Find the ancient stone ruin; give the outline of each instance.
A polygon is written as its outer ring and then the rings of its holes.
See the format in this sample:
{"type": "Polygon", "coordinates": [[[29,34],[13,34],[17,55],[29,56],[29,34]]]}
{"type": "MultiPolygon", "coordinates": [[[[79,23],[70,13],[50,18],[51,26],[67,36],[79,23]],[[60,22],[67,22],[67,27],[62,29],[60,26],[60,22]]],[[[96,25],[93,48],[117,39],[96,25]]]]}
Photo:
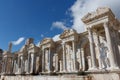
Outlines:
{"type": "Polygon", "coordinates": [[[22,79],[19,79],[23,77],[25,78],[21,80],[50,80],[52,79],[57,80],[110,80],[120,80],[120,24],[119,20],[116,19],[114,14],[113,13],[110,8],[104,7],[100,7],[102,8],[99,8],[94,12],[89,13],[82,18],[82,20],[85,25],[86,31],[85,31],[81,33],[77,33],[76,30],[72,29],[68,29],[61,33],[59,37],[60,39],[57,41],[53,41],[53,39],[51,38],[46,38],[42,40],[39,46],[34,45],[34,40],[31,38],[28,39],[21,49],[13,54],[11,51],[12,47],[12,45],[10,42],[8,50],[4,52],[0,51],[0,65],[1,79],[4,80],[20,80],[22,79]],[[28,77],[26,79],[25,76],[26,76],[28,77]]]}

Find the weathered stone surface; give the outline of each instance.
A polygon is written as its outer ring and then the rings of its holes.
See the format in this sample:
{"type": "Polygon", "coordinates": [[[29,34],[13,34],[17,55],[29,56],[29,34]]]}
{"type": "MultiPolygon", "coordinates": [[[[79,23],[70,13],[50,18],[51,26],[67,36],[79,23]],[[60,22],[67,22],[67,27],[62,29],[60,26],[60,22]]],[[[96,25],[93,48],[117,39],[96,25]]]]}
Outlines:
{"type": "Polygon", "coordinates": [[[0,68],[1,74],[2,75],[10,75],[8,76],[4,76],[5,80],[52,80],[50,79],[57,80],[108,80],[119,80],[120,56],[120,23],[115,17],[110,8],[104,7],[100,8],[99,8],[94,12],[89,13],[85,16],[82,19],[85,25],[86,31],[82,33],[77,33],[76,30],[72,29],[68,29],[64,31],[64,32],[59,35],[60,39],[57,41],[53,41],[53,39],[51,38],[46,38],[42,40],[39,46],[39,47],[34,44],[34,40],[31,38],[28,39],[21,49],[13,54],[12,55],[11,49],[12,51],[12,44],[9,45],[8,51],[1,52],[0,55],[1,59],[0,60],[2,68],[0,68]],[[108,74],[105,72],[111,72],[109,71],[116,71],[108,74]],[[33,74],[37,75],[39,76],[34,76],[33,74]],[[18,76],[20,75],[25,75],[23,76],[18,76]],[[17,76],[12,76],[12,75],[16,75],[17,76]],[[48,76],[48,75],[52,75],[53,76],[48,76]],[[86,74],[84,73],[89,72],[86,74]],[[70,74],[75,74],[73,75],[70,74]],[[27,75],[32,75],[30,76],[27,75]],[[54,75],[59,75],[57,76],[54,75]]]}

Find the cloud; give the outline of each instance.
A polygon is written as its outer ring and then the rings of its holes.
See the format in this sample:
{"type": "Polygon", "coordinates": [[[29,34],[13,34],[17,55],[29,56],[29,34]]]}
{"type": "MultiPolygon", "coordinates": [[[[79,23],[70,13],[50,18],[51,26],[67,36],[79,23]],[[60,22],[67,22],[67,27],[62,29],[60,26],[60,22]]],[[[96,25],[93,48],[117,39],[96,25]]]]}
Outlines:
{"type": "Polygon", "coordinates": [[[13,45],[18,45],[23,41],[24,41],[25,38],[24,37],[20,37],[17,41],[12,41],[13,45]]]}
{"type": "Polygon", "coordinates": [[[43,33],[42,35],[41,33],[41,37],[44,37],[43,33]]]}
{"type": "Polygon", "coordinates": [[[83,32],[84,31],[84,27],[85,27],[81,20],[81,18],[89,12],[94,11],[99,7],[104,7],[102,6],[110,7],[118,18],[120,18],[119,11],[120,13],[120,7],[119,9],[120,5],[119,7],[120,0],[77,0],[70,8],[69,10],[71,11],[71,17],[73,17],[73,22],[72,29],[73,27],[76,31],[77,29],[77,32],[83,32]]]}
{"type": "Polygon", "coordinates": [[[65,26],[63,22],[57,21],[52,23],[52,28],[50,29],[57,28],[63,30],[69,29],[69,28],[65,26]]]}
{"type": "MultiPolygon", "coordinates": [[[[78,33],[83,32],[85,30],[85,26],[81,20],[81,18],[89,12],[95,11],[98,7],[110,7],[117,18],[120,18],[120,13],[119,15],[120,9],[120,0],[76,0],[72,6],[66,11],[67,13],[67,15],[69,15],[68,12],[70,12],[70,18],[71,16],[73,20],[71,20],[73,24],[72,26],[71,24],[71,28],[75,29],[75,31],[76,29],[78,33]]],[[[58,28],[63,29],[63,30],[67,28],[65,24],[67,23],[62,24],[64,23],[60,22],[55,22],[54,21],[53,26],[57,26],[55,27],[58,28]]]]}
{"type": "Polygon", "coordinates": [[[60,34],[57,34],[59,35],[55,35],[53,38],[53,41],[58,41],[62,39],[59,38],[60,34]]]}

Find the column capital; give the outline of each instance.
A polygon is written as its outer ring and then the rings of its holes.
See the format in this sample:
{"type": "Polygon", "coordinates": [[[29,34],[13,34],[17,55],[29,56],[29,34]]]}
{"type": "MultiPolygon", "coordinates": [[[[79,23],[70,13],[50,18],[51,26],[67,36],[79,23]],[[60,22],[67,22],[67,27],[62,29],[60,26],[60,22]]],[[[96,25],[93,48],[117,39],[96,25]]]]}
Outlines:
{"type": "Polygon", "coordinates": [[[86,28],[88,29],[86,30],[91,31],[91,28],[89,27],[86,28]]]}
{"type": "Polygon", "coordinates": [[[109,23],[108,22],[104,22],[103,25],[104,27],[108,27],[109,25],[109,23]]]}
{"type": "Polygon", "coordinates": [[[65,41],[61,41],[63,42],[60,44],[65,45],[65,41]]]}

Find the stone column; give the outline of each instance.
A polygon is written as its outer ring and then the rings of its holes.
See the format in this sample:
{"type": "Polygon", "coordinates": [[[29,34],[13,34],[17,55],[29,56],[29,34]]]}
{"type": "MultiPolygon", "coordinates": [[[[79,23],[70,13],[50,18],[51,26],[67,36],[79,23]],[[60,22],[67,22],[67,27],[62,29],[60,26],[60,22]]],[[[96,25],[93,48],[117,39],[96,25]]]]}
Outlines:
{"type": "Polygon", "coordinates": [[[89,39],[90,47],[91,58],[92,64],[92,68],[90,69],[96,69],[97,68],[96,65],[96,57],[95,52],[94,41],[92,32],[90,28],[88,28],[89,39]]]}
{"type": "Polygon", "coordinates": [[[38,55],[36,55],[36,61],[35,59],[36,65],[35,63],[36,66],[35,73],[38,73],[39,72],[39,68],[41,63],[40,64],[40,59],[38,55]]]}
{"type": "Polygon", "coordinates": [[[22,70],[24,69],[23,62],[23,54],[21,57],[21,73],[25,72],[22,70]]]}
{"type": "Polygon", "coordinates": [[[25,60],[25,71],[27,74],[28,70],[27,72],[28,68],[28,60],[25,60]]]}
{"type": "Polygon", "coordinates": [[[20,57],[18,55],[18,75],[20,72],[20,57]]]}
{"type": "Polygon", "coordinates": [[[2,60],[2,74],[4,71],[4,57],[2,60]]]}
{"type": "Polygon", "coordinates": [[[51,52],[50,48],[49,47],[48,54],[48,72],[52,71],[51,70],[51,54],[50,56],[51,52]]]}
{"type": "Polygon", "coordinates": [[[64,71],[63,70],[63,64],[61,60],[59,61],[60,67],[60,72],[64,71]]]}
{"type": "Polygon", "coordinates": [[[118,69],[118,65],[116,61],[115,62],[115,57],[113,49],[112,45],[113,47],[112,42],[110,31],[109,28],[107,21],[106,23],[105,21],[104,26],[105,32],[107,43],[108,48],[110,56],[110,60],[109,58],[110,61],[111,69],[118,69]]]}
{"type": "Polygon", "coordinates": [[[91,56],[87,56],[88,62],[88,70],[91,70],[92,66],[92,62],[91,64],[92,60],[91,62],[91,56]]]}
{"type": "Polygon", "coordinates": [[[8,64],[7,60],[8,62],[8,57],[4,57],[6,58],[5,63],[5,74],[7,74],[8,68],[8,64]]]}
{"type": "Polygon", "coordinates": [[[31,65],[30,73],[33,73],[34,67],[34,53],[32,53],[31,56],[31,64],[30,67],[31,65]]]}
{"type": "Polygon", "coordinates": [[[62,45],[63,49],[63,71],[67,72],[66,71],[66,54],[65,47],[65,43],[63,41],[62,45]]]}
{"type": "Polygon", "coordinates": [[[28,63],[27,68],[28,66],[27,70],[28,68],[27,72],[29,75],[30,71],[30,66],[31,68],[30,63],[30,53],[28,53],[28,63]]]}
{"type": "Polygon", "coordinates": [[[14,60],[14,66],[13,73],[16,73],[16,60],[14,60]]]}
{"type": "Polygon", "coordinates": [[[81,57],[82,61],[81,59],[82,63],[81,62],[82,65],[82,70],[85,71],[85,61],[84,50],[85,49],[81,48],[81,57]]]}
{"type": "Polygon", "coordinates": [[[13,73],[14,67],[14,59],[15,58],[11,57],[12,60],[11,65],[11,73],[13,73]]]}
{"type": "Polygon", "coordinates": [[[45,70],[45,52],[43,48],[42,53],[42,72],[46,71],[45,70]]]}
{"type": "Polygon", "coordinates": [[[6,67],[6,58],[4,56],[3,60],[3,64],[2,69],[4,71],[2,71],[4,75],[6,67]]]}
{"type": "Polygon", "coordinates": [[[56,57],[56,71],[58,71],[58,56],[57,53],[55,59],[56,57]]]}
{"type": "Polygon", "coordinates": [[[74,71],[76,71],[76,48],[75,41],[72,41],[73,54],[74,58],[73,56],[74,59],[73,60],[74,65],[73,63],[74,67],[74,71]]]}

